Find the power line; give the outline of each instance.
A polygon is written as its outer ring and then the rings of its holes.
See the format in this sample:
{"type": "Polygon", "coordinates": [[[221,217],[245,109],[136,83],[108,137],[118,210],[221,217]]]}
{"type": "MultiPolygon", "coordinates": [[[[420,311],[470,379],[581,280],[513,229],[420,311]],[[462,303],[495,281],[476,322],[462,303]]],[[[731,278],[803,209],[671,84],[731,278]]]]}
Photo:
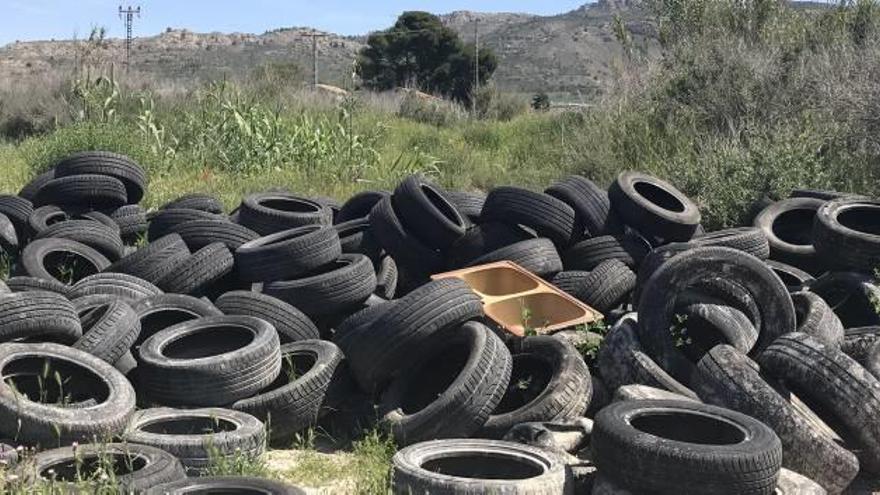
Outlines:
{"type": "Polygon", "coordinates": [[[139,5],[135,10],[130,5],[125,9],[120,5],[118,9],[119,17],[124,20],[126,28],[125,51],[125,60],[126,70],[128,70],[130,63],[130,56],[132,43],[133,21],[134,16],[136,15],[140,18],[141,9],[139,5]]]}
{"type": "Polygon", "coordinates": [[[306,35],[312,37],[312,51],[313,73],[313,84],[316,88],[319,83],[318,58],[317,60],[317,38],[322,37],[326,37],[330,35],[326,34],[321,34],[314,32],[306,35]]]}
{"type": "Polygon", "coordinates": [[[479,89],[480,84],[479,75],[480,42],[479,33],[479,20],[475,18],[474,24],[475,46],[475,58],[474,62],[475,72],[474,88],[472,96],[471,95],[474,116],[476,114],[477,109],[476,104],[476,95],[479,89]]]}

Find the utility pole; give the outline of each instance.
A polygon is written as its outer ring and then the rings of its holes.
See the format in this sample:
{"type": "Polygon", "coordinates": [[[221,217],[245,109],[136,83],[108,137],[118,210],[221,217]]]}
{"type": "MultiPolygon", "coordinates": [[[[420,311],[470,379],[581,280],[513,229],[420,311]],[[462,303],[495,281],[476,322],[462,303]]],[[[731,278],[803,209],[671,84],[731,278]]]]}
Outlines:
{"type": "Polygon", "coordinates": [[[475,73],[474,88],[472,96],[472,100],[473,112],[475,116],[477,111],[476,106],[476,96],[480,86],[479,73],[480,42],[479,35],[479,20],[475,19],[474,25],[475,43],[475,59],[474,63],[475,67],[475,73]]]}
{"type": "Polygon", "coordinates": [[[130,65],[130,57],[132,41],[133,23],[133,19],[136,14],[140,18],[141,9],[140,6],[134,9],[130,6],[125,9],[120,5],[118,9],[119,17],[124,20],[126,29],[125,52],[126,59],[125,60],[126,70],[127,72],[130,65]]]}
{"type": "Polygon", "coordinates": [[[317,39],[320,37],[325,37],[329,35],[325,34],[320,34],[316,32],[313,32],[308,35],[312,37],[312,45],[313,79],[313,87],[317,87],[319,83],[318,61],[317,58],[317,39]]]}

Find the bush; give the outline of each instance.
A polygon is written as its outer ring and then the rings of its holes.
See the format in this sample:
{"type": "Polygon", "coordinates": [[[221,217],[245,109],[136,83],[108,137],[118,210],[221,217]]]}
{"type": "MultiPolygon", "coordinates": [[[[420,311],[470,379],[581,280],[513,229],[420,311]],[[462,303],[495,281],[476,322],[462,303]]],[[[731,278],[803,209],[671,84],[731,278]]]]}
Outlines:
{"type": "Polygon", "coordinates": [[[531,105],[534,110],[539,111],[544,111],[550,109],[550,99],[546,92],[540,92],[533,96],[531,105]]]}
{"type": "Polygon", "coordinates": [[[515,95],[499,91],[494,85],[488,85],[480,88],[474,96],[476,103],[477,117],[484,119],[503,121],[509,121],[527,112],[528,110],[528,105],[525,100],[515,95]]]}
{"type": "Polygon", "coordinates": [[[466,118],[466,112],[457,104],[437,98],[430,97],[414,91],[410,91],[405,94],[397,111],[397,116],[417,122],[441,127],[450,126],[466,118]]]}

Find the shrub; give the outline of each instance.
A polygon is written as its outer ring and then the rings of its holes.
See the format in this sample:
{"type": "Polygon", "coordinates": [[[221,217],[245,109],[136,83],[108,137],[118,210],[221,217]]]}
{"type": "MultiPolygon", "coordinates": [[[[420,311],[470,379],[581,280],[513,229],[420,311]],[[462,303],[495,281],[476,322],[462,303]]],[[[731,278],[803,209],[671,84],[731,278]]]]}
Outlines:
{"type": "Polygon", "coordinates": [[[452,125],[462,120],[466,117],[466,112],[457,104],[437,98],[429,97],[414,91],[410,91],[405,94],[397,111],[397,116],[417,122],[436,126],[440,127],[452,125]]]}

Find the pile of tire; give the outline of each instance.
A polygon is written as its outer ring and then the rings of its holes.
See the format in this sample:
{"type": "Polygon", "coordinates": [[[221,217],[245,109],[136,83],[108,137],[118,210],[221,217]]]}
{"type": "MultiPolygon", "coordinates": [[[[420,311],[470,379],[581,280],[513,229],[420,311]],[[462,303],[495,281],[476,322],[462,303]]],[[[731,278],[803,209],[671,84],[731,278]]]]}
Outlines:
{"type": "Polygon", "coordinates": [[[420,176],[408,176],[392,191],[363,191],[342,204],[278,191],[248,195],[230,215],[212,195],[190,193],[149,212],[138,206],[149,186],[143,169],[128,157],[106,152],[82,152],[66,157],[15,195],[0,196],[0,245],[12,273],[0,290],[0,434],[8,445],[33,447],[37,454],[16,467],[21,484],[82,482],[84,466],[99,473],[97,458],[115,463],[120,490],[138,493],[200,493],[212,490],[301,493],[295,488],[264,480],[208,477],[215,463],[260,457],[270,445],[285,445],[310,428],[324,428],[340,438],[354,438],[365,429],[381,427],[401,449],[393,458],[392,492],[403,493],[841,493],[861,473],[880,473],[880,320],[875,309],[880,293],[871,272],[880,260],[880,201],[834,193],[805,190],[765,207],[750,226],[705,233],[697,205],[669,183],[649,175],[623,171],[607,190],[580,176],[567,177],[542,192],[499,186],[486,194],[448,191],[420,176]],[[503,260],[514,261],[603,313],[611,329],[604,335],[579,329],[522,338],[503,332],[484,316],[481,299],[462,280],[430,280],[436,272],[503,260]],[[596,354],[582,353],[584,342],[599,348],[596,354]]]}

